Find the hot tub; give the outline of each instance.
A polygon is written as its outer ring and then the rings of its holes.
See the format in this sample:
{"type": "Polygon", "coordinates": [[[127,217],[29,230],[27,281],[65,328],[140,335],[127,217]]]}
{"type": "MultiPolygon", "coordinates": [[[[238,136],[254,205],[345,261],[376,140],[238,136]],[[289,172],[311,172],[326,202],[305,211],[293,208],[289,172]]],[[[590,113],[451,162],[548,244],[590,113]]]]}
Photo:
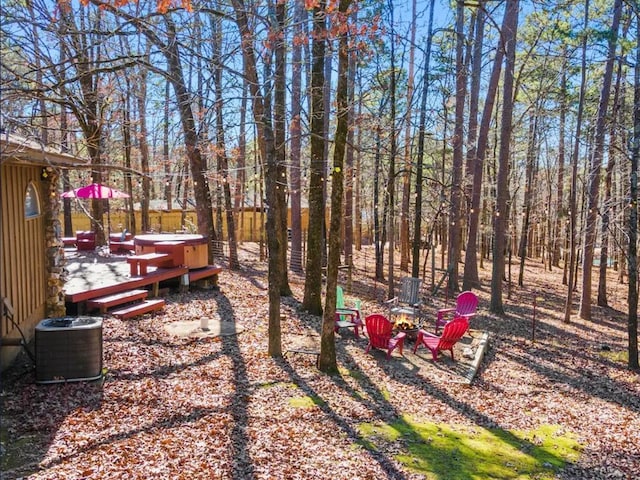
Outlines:
{"type": "Polygon", "coordinates": [[[170,253],[176,261],[176,265],[183,265],[191,269],[202,268],[208,266],[208,242],[206,236],[198,234],[142,234],[134,237],[134,242],[136,255],[151,253],[170,253]]]}

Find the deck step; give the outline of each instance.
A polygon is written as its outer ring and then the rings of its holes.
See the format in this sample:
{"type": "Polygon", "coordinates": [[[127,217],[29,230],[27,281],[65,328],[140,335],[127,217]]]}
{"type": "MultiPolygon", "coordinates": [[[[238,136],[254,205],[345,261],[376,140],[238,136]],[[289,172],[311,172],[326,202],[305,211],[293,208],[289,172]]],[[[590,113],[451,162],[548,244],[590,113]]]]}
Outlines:
{"type": "Polygon", "coordinates": [[[143,300],[148,296],[148,291],[143,289],[137,289],[97,298],[87,301],[87,309],[99,309],[101,313],[105,313],[110,308],[127,303],[130,303],[139,300],[143,300]]]}
{"type": "Polygon", "coordinates": [[[165,299],[153,299],[151,300],[145,300],[142,302],[124,308],[111,311],[110,314],[121,319],[126,319],[138,316],[154,311],[161,310],[165,304],[165,299]]]}
{"type": "Polygon", "coordinates": [[[95,298],[106,296],[134,289],[156,285],[162,282],[179,279],[189,271],[187,267],[180,267],[171,268],[159,268],[151,272],[146,276],[120,280],[119,283],[93,288],[83,289],[65,293],[65,298],[66,302],[75,304],[95,298]]]}
{"type": "Polygon", "coordinates": [[[222,267],[214,265],[209,265],[199,269],[189,270],[189,284],[194,282],[205,279],[210,279],[215,287],[218,285],[218,276],[222,271],[222,267]]]}
{"type": "Polygon", "coordinates": [[[147,267],[149,266],[164,267],[171,266],[172,258],[170,254],[164,253],[146,253],[148,254],[135,255],[131,256],[126,259],[130,266],[130,276],[133,277],[147,275],[147,267]]]}

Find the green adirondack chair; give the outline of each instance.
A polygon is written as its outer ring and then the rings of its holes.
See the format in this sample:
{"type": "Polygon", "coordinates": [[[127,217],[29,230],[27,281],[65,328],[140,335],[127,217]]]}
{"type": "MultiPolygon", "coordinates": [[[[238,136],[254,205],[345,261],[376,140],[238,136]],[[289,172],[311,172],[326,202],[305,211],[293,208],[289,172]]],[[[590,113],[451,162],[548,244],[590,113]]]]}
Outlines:
{"type": "Polygon", "coordinates": [[[354,307],[347,307],[345,303],[344,294],[343,290],[341,286],[336,286],[336,293],[335,331],[337,334],[340,328],[354,328],[354,334],[358,339],[359,335],[359,329],[362,328],[364,333],[364,327],[360,310],[361,308],[361,301],[356,299],[354,307]]]}

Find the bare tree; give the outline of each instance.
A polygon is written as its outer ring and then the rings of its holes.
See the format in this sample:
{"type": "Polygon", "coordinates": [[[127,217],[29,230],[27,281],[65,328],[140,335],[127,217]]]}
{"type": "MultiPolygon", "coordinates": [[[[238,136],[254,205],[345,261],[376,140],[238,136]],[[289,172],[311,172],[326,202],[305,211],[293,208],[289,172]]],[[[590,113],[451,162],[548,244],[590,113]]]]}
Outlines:
{"type": "Polygon", "coordinates": [[[594,147],[589,170],[588,184],[587,211],[584,240],[581,301],[579,314],[581,318],[591,320],[592,268],[595,244],[597,235],[596,228],[597,215],[599,210],[599,197],[601,170],[604,148],[605,125],[610,95],[620,19],[622,14],[622,0],[615,0],[612,23],[608,44],[608,54],[603,77],[595,129],[594,147]]]}
{"type": "Polygon", "coordinates": [[[302,232],[301,209],[302,186],[301,181],[301,147],[302,143],[301,126],[302,104],[301,94],[302,86],[302,46],[303,24],[306,20],[307,16],[303,0],[294,0],[294,7],[291,62],[292,66],[291,81],[291,118],[289,130],[290,134],[290,148],[289,152],[290,162],[290,193],[291,215],[291,243],[290,266],[293,271],[299,273],[303,272],[302,263],[302,232]]]}
{"type": "Polygon", "coordinates": [[[429,8],[429,14],[427,36],[427,42],[425,56],[425,63],[422,82],[421,102],[418,132],[418,139],[416,165],[416,196],[414,216],[414,230],[412,254],[412,277],[419,277],[420,261],[420,249],[422,245],[422,214],[423,192],[424,147],[426,132],[427,98],[429,90],[430,80],[430,73],[431,51],[433,39],[433,23],[435,0],[431,0],[429,8]]]}
{"type": "MultiPolygon", "coordinates": [[[[343,189],[344,175],[343,170],[347,136],[349,111],[348,92],[348,75],[349,55],[348,36],[347,29],[343,29],[339,37],[338,60],[338,83],[336,92],[337,112],[337,121],[332,171],[331,214],[329,234],[329,244],[327,268],[327,293],[322,325],[321,348],[319,363],[320,370],[327,372],[337,372],[334,331],[335,327],[335,321],[334,316],[336,304],[336,294],[338,267],[340,262],[342,218],[343,212],[343,189]]],[[[352,0],[340,0],[339,7],[339,14],[333,21],[339,25],[347,23],[346,13],[352,0]]]]}
{"type": "Polygon", "coordinates": [[[326,2],[322,0],[313,8],[312,61],[311,84],[310,94],[311,108],[310,135],[311,151],[309,182],[309,220],[307,260],[306,259],[305,286],[303,308],[313,314],[322,314],[321,288],[323,239],[324,209],[324,202],[323,187],[325,145],[324,136],[325,111],[324,104],[324,72],[326,33],[326,2]]]}
{"type": "MultiPolygon", "coordinates": [[[[549,257],[549,270],[553,266],[558,267],[560,262],[561,234],[563,230],[563,219],[566,218],[566,211],[564,190],[565,160],[566,155],[565,150],[565,137],[567,106],[567,71],[565,59],[562,66],[562,75],[560,83],[559,96],[559,114],[558,159],[558,172],[556,196],[556,216],[553,230],[554,234],[550,236],[549,257]]],[[[566,284],[566,268],[563,268],[563,284],[566,284]]],[[[564,58],[566,58],[566,45],[563,46],[564,58]]],[[[565,258],[564,267],[567,263],[565,258]]]]}
{"type": "MultiPolygon", "coordinates": [[[[354,144],[355,132],[357,127],[356,116],[353,114],[355,101],[355,84],[357,64],[357,56],[358,52],[356,48],[349,48],[348,82],[347,86],[349,107],[347,141],[346,149],[345,166],[344,218],[345,220],[344,227],[343,250],[347,263],[352,267],[352,262],[354,239],[354,195],[356,198],[356,211],[357,221],[360,221],[360,212],[357,206],[359,193],[358,188],[360,171],[354,167],[354,155],[356,148],[354,144]],[[356,181],[356,174],[359,176],[356,181]]],[[[356,25],[358,17],[358,10],[354,9],[352,16],[352,22],[356,25]]]]}
{"type": "Polygon", "coordinates": [[[412,137],[411,133],[412,127],[411,119],[412,115],[412,107],[414,92],[414,80],[415,46],[417,11],[417,4],[416,0],[412,0],[412,18],[410,30],[409,62],[408,67],[407,90],[406,94],[407,100],[407,105],[405,113],[404,165],[404,170],[402,175],[403,185],[400,225],[400,267],[401,271],[407,271],[409,262],[409,254],[411,250],[409,239],[410,200],[411,188],[411,176],[413,171],[412,160],[412,137]]]}
{"type": "Polygon", "coordinates": [[[636,4],[636,50],[634,83],[633,134],[631,151],[630,194],[630,202],[628,226],[628,270],[629,274],[628,291],[629,308],[628,319],[628,367],[635,370],[640,368],[638,353],[638,288],[637,284],[638,274],[637,249],[638,223],[638,181],[640,154],[640,18],[638,8],[636,4]]]}
{"type": "MultiPolygon", "coordinates": [[[[534,201],[534,182],[538,167],[537,163],[538,159],[537,143],[538,139],[538,111],[537,107],[530,113],[529,124],[529,135],[527,149],[525,173],[525,189],[523,197],[523,221],[522,228],[518,250],[518,254],[520,261],[518,279],[518,286],[524,286],[524,274],[525,260],[527,256],[527,249],[530,232],[531,212],[534,201]]],[[[539,102],[538,98],[535,105],[539,102]]]]}
{"type": "Polygon", "coordinates": [[[453,141],[453,175],[450,196],[449,229],[448,260],[448,288],[451,293],[459,290],[458,277],[458,268],[460,255],[461,233],[461,227],[460,223],[461,215],[463,184],[464,115],[466,91],[466,69],[464,63],[464,47],[465,43],[464,26],[464,0],[457,0],[456,19],[456,69],[455,114],[453,141]]]}
{"type": "Polygon", "coordinates": [[[218,172],[222,177],[222,185],[227,226],[227,238],[229,250],[229,269],[236,270],[240,268],[240,263],[238,257],[235,223],[231,194],[231,190],[229,174],[229,164],[225,136],[225,127],[223,117],[223,106],[224,104],[222,82],[222,73],[223,65],[221,51],[222,35],[219,17],[210,16],[213,47],[214,82],[215,98],[216,132],[216,153],[218,172]]]}
{"type": "MultiPolygon", "coordinates": [[[[139,86],[139,91],[136,96],[138,105],[139,122],[138,131],[138,138],[140,154],[140,166],[143,174],[142,179],[141,216],[141,228],[143,232],[151,230],[149,214],[151,195],[151,183],[149,174],[150,155],[148,141],[147,120],[146,109],[147,99],[148,69],[145,67],[146,61],[138,69],[138,74],[136,80],[139,86]]],[[[146,55],[148,59],[148,49],[146,55]]]]}
{"type": "Polygon", "coordinates": [[[500,314],[504,313],[502,298],[502,284],[505,273],[506,229],[509,215],[508,206],[509,193],[508,188],[510,146],[512,131],[513,99],[514,93],[513,89],[514,79],[516,43],[518,20],[519,0],[507,0],[504,27],[502,31],[505,53],[505,68],[503,90],[503,106],[500,132],[499,161],[497,183],[497,190],[496,209],[494,217],[494,239],[490,310],[494,313],[500,314]]]}
{"type": "Polygon", "coordinates": [[[597,302],[598,306],[608,306],[607,295],[607,274],[609,263],[609,245],[611,238],[608,231],[611,227],[611,220],[613,197],[612,186],[614,170],[617,162],[618,148],[619,148],[617,131],[618,127],[617,123],[620,111],[621,94],[622,66],[623,60],[618,58],[617,67],[616,82],[614,92],[614,98],[612,108],[611,123],[609,128],[610,134],[609,151],[605,179],[605,196],[602,208],[601,233],[601,245],[597,302]]]}
{"type": "MultiPolygon", "coordinates": [[[[465,251],[465,264],[463,278],[463,290],[468,290],[479,284],[476,253],[477,249],[477,230],[479,214],[479,205],[473,206],[476,170],[476,163],[479,157],[477,149],[478,135],[478,117],[481,73],[482,65],[482,50],[484,43],[485,15],[484,8],[479,8],[474,13],[475,19],[474,26],[475,30],[472,53],[471,70],[470,75],[471,79],[469,99],[469,125],[468,129],[465,176],[465,187],[467,207],[467,213],[469,220],[467,245],[465,251]],[[475,223],[472,236],[472,224],[475,219],[475,223]]],[[[483,169],[480,169],[480,177],[483,169]]]]}
{"type": "Polygon", "coordinates": [[[388,298],[394,297],[395,284],[394,280],[395,246],[395,190],[396,168],[397,142],[396,119],[396,102],[397,88],[395,46],[396,41],[395,34],[394,7],[392,1],[388,0],[388,6],[390,14],[390,77],[389,91],[390,111],[389,126],[390,138],[389,155],[389,166],[387,182],[387,192],[386,196],[389,214],[388,219],[388,235],[389,251],[388,274],[388,298]]]}
{"type": "Polygon", "coordinates": [[[279,206],[276,211],[277,215],[277,223],[276,232],[279,237],[278,241],[281,247],[280,256],[280,267],[279,272],[281,276],[279,284],[281,296],[291,296],[292,292],[289,284],[287,264],[287,248],[288,244],[286,192],[287,182],[286,155],[286,59],[286,40],[285,36],[286,6],[286,1],[276,1],[275,6],[275,21],[272,26],[275,40],[274,110],[273,114],[274,138],[274,144],[276,159],[275,163],[277,183],[275,187],[275,200],[279,206]]]}
{"type": "Polygon", "coordinates": [[[576,233],[577,214],[576,210],[577,206],[577,192],[578,160],[580,148],[580,141],[582,133],[582,126],[584,106],[584,100],[586,92],[586,65],[587,43],[587,29],[589,21],[589,16],[590,0],[586,0],[584,13],[583,34],[581,45],[581,75],[580,90],[578,102],[578,109],[576,119],[576,127],[571,161],[572,163],[571,186],[568,209],[569,213],[569,255],[567,293],[565,306],[564,323],[570,322],[573,300],[573,295],[575,272],[574,268],[577,262],[576,233]]]}
{"type": "Polygon", "coordinates": [[[253,114],[259,136],[262,140],[259,145],[266,171],[265,180],[265,191],[267,199],[267,240],[269,252],[268,266],[269,322],[269,338],[268,353],[273,357],[282,357],[280,314],[280,292],[282,275],[279,271],[282,265],[282,250],[285,246],[280,243],[280,236],[276,231],[280,226],[281,214],[278,210],[284,207],[278,202],[278,196],[276,190],[279,181],[276,148],[273,128],[260,87],[257,69],[257,64],[252,35],[248,20],[246,7],[243,0],[232,0],[236,23],[240,32],[245,74],[252,97],[253,114]]]}

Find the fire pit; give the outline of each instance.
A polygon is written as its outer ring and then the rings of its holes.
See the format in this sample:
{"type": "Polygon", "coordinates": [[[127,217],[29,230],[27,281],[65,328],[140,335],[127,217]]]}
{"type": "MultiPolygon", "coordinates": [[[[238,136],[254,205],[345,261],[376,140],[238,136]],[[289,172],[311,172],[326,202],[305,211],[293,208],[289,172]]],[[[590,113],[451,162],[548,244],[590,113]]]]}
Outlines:
{"type": "Polygon", "coordinates": [[[394,332],[405,332],[407,340],[416,341],[419,329],[408,317],[402,316],[394,323],[394,332]]]}

